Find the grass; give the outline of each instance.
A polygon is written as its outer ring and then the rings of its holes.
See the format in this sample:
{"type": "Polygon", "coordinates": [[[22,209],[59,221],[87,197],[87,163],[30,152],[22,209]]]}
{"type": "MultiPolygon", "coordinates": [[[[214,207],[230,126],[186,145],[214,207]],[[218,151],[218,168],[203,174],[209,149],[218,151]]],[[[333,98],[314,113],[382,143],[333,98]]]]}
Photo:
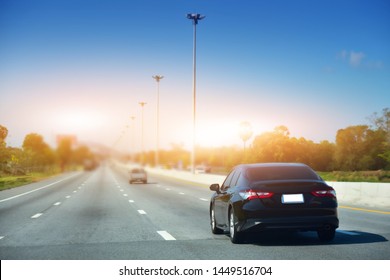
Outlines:
{"type": "Polygon", "coordinates": [[[373,182],[390,183],[390,171],[380,170],[376,171],[344,171],[322,172],[318,172],[321,177],[326,181],[331,181],[352,182],[373,182]]]}
{"type": "Polygon", "coordinates": [[[50,171],[52,172],[36,172],[30,173],[26,175],[1,175],[0,173],[0,191],[13,188],[32,183],[37,182],[50,177],[58,173],[56,172],[50,171]]]}

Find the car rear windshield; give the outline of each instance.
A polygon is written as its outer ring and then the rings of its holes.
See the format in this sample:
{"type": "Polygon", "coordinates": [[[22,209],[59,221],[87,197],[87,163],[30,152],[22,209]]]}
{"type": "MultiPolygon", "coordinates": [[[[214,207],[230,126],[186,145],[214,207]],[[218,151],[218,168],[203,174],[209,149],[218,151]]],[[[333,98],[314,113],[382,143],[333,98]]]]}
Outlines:
{"type": "Polygon", "coordinates": [[[263,166],[261,167],[255,167],[247,169],[247,176],[250,181],[254,182],[258,181],[281,180],[320,180],[320,178],[314,171],[309,168],[305,166],[269,166],[265,167],[263,166]]]}
{"type": "Polygon", "coordinates": [[[144,173],[146,172],[142,169],[134,169],[130,172],[135,173],[144,173]]]}

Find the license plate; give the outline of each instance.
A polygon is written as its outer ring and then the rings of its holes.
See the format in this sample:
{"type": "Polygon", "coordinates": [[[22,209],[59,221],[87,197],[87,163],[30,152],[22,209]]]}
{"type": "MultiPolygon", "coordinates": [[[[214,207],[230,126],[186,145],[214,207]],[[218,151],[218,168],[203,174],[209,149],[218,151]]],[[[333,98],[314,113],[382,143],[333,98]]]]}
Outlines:
{"type": "Polygon", "coordinates": [[[282,197],[282,203],[285,204],[300,203],[304,203],[304,199],[303,194],[283,194],[282,197]]]}

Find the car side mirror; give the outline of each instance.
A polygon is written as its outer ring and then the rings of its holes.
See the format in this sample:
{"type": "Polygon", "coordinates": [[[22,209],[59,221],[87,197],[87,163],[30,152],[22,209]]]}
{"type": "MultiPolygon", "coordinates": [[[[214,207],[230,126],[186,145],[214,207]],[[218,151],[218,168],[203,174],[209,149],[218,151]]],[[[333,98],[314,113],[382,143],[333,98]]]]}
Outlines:
{"type": "Polygon", "coordinates": [[[211,184],[213,185],[209,185],[211,186],[209,187],[211,191],[216,191],[218,194],[220,191],[220,185],[218,184],[211,184]]]}

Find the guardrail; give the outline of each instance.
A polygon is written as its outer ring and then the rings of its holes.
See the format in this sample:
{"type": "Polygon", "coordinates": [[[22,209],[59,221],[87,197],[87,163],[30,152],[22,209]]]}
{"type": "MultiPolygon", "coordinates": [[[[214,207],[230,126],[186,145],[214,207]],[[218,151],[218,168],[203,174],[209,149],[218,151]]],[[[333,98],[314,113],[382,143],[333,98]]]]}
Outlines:
{"type": "MultiPolygon", "coordinates": [[[[336,191],[339,203],[357,206],[385,208],[390,209],[390,183],[377,183],[355,182],[332,182],[328,181],[327,184],[333,187],[336,191]]],[[[147,168],[147,171],[152,174],[169,177],[185,181],[201,184],[207,186],[213,183],[217,183],[222,184],[226,176],[211,174],[192,174],[191,172],[175,170],[147,168]]]]}

